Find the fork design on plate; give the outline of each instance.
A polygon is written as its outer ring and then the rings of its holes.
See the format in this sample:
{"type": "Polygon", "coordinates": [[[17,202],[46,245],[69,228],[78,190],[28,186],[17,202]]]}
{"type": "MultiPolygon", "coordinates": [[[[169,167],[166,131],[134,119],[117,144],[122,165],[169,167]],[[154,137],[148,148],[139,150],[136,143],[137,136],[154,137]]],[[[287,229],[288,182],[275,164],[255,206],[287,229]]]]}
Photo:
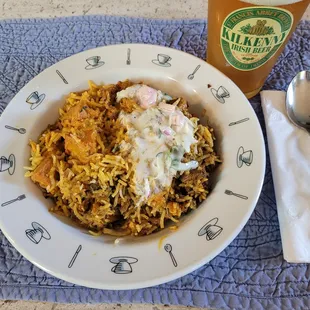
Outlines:
{"type": "Polygon", "coordinates": [[[235,193],[230,190],[225,190],[225,193],[226,195],[235,196],[242,199],[247,200],[248,198],[249,197],[239,194],[235,193]]]}
{"type": "Polygon", "coordinates": [[[19,196],[15,199],[5,202],[1,204],[1,207],[4,207],[17,201],[18,201],[22,200],[26,198],[26,196],[27,195],[23,194],[19,196]]]}
{"type": "Polygon", "coordinates": [[[234,122],[229,123],[229,126],[233,126],[246,122],[250,120],[248,117],[234,122]]]}

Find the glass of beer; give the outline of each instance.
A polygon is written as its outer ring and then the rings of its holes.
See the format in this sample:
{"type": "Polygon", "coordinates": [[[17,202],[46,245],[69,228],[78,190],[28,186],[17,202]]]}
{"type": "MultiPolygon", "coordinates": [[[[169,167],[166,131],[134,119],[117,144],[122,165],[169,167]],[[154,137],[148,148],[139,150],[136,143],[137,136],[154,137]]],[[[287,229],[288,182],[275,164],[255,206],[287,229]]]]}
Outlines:
{"type": "Polygon", "coordinates": [[[226,75],[235,82],[248,98],[255,96],[261,89],[264,83],[294,30],[302,17],[310,2],[309,0],[209,0],[208,19],[208,38],[207,61],[226,75]]]}

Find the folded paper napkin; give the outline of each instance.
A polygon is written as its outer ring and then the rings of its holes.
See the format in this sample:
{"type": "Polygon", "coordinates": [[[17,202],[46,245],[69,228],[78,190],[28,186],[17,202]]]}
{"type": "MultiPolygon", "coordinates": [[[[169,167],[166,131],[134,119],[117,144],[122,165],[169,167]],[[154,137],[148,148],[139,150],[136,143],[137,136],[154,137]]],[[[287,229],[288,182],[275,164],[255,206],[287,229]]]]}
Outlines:
{"type": "Polygon", "coordinates": [[[270,158],[275,191],[282,243],[284,259],[289,262],[296,263],[310,263],[310,189],[309,185],[310,175],[310,136],[308,132],[294,125],[289,119],[286,113],[285,104],[285,99],[286,93],[282,91],[261,91],[262,106],[264,112],[268,141],[270,158]]]}

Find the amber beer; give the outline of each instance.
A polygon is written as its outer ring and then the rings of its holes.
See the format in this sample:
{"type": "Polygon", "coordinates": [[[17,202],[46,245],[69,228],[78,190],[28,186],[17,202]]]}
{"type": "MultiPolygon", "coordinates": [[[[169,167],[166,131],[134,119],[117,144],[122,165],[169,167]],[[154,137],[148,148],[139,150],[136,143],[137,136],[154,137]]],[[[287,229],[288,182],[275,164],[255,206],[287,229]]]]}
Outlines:
{"type": "Polygon", "coordinates": [[[309,4],[310,0],[247,0],[243,1],[235,0],[209,0],[208,19],[208,40],[207,61],[233,80],[245,94],[249,99],[259,92],[291,35],[309,4]]]}

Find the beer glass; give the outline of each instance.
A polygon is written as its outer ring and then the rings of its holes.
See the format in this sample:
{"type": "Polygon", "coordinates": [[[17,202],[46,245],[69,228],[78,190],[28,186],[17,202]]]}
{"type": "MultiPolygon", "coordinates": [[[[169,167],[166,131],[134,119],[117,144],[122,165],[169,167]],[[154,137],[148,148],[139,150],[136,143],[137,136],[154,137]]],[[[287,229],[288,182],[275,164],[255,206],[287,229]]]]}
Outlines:
{"type": "Polygon", "coordinates": [[[208,19],[208,38],[207,61],[226,75],[235,82],[248,98],[253,97],[259,92],[285,46],[291,35],[309,4],[310,0],[209,0],[208,19]]]}

